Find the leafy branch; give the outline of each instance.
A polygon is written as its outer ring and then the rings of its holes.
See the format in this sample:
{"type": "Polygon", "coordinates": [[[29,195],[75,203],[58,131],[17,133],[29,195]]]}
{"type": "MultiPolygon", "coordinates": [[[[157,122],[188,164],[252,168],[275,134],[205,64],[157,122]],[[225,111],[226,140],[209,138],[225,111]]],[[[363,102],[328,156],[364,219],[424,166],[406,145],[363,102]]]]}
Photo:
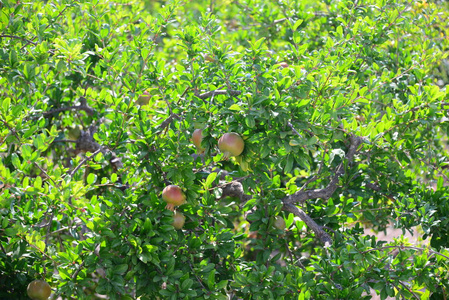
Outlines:
{"type": "Polygon", "coordinates": [[[25,38],[13,35],[0,35],[0,38],[6,38],[17,39],[27,42],[27,44],[30,44],[37,45],[37,43],[25,38]]]}
{"type": "MultiPolygon", "coordinates": [[[[343,161],[337,168],[335,173],[327,187],[321,189],[305,190],[301,190],[283,199],[284,204],[303,203],[307,200],[317,199],[320,198],[326,200],[330,198],[338,187],[337,185],[340,177],[345,174],[344,163],[343,161]]],[[[362,143],[362,138],[351,134],[350,139],[350,146],[347,153],[345,157],[348,164],[350,164],[353,160],[358,148],[362,143]]]]}

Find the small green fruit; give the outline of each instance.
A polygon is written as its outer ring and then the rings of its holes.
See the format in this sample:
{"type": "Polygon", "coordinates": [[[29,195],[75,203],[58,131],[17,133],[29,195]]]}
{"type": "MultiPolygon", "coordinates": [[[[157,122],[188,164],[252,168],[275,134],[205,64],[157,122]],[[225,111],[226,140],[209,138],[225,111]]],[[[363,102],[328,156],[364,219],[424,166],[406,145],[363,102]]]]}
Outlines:
{"type": "Polygon", "coordinates": [[[185,223],[185,219],[186,219],[184,215],[180,212],[175,211],[173,218],[173,224],[174,228],[178,230],[182,229],[185,223]]]}
{"type": "Polygon", "coordinates": [[[27,293],[30,298],[34,300],[45,300],[49,298],[51,294],[51,290],[50,285],[46,282],[42,280],[35,280],[30,283],[29,284],[27,288],[27,293]]]}
{"type": "Polygon", "coordinates": [[[286,226],[286,224],[284,218],[281,216],[276,216],[274,223],[274,227],[276,227],[276,228],[281,230],[285,230],[286,226]]]}

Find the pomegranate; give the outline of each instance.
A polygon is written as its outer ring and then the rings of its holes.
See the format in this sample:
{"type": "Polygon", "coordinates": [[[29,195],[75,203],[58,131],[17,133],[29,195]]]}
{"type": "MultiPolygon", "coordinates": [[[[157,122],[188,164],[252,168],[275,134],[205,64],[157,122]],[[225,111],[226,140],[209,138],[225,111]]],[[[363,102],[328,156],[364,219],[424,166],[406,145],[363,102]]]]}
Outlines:
{"type": "Polygon", "coordinates": [[[241,154],[243,152],[244,148],[244,142],[242,138],[237,133],[231,132],[232,133],[227,133],[222,136],[219,140],[218,142],[218,146],[220,150],[224,155],[224,159],[226,160],[227,159],[231,156],[237,156],[241,154]]]}
{"type": "Polygon", "coordinates": [[[184,203],[186,199],[186,197],[179,186],[175,185],[170,185],[166,187],[165,187],[162,193],[162,197],[165,202],[167,202],[166,208],[173,211],[175,206],[178,206],[184,203]]]}
{"type": "Polygon", "coordinates": [[[178,230],[182,229],[185,223],[185,219],[186,219],[184,215],[180,212],[175,211],[173,218],[173,224],[174,228],[178,230]]]}
{"type": "Polygon", "coordinates": [[[203,138],[202,133],[203,130],[201,129],[197,129],[193,132],[192,136],[192,140],[197,149],[198,153],[199,154],[203,153],[205,150],[206,149],[202,147],[201,144],[203,138]]]}
{"type": "Polygon", "coordinates": [[[281,216],[276,216],[274,223],[274,227],[276,227],[276,228],[281,230],[285,230],[286,227],[286,223],[283,217],[281,216]]]}
{"type": "Polygon", "coordinates": [[[30,283],[29,284],[27,288],[27,293],[30,298],[34,300],[45,300],[49,298],[51,294],[51,290],[50,285],[46,282],[42,280],[35,280],[30,283]]]}
{"type": "Polygon", "coordinates": [[[151,96],[149,92],[148,91],[144,91],[142,95],[139,96],[136,103],[141,106],[146,105],[148,104],[151,98],[151,96]]]}

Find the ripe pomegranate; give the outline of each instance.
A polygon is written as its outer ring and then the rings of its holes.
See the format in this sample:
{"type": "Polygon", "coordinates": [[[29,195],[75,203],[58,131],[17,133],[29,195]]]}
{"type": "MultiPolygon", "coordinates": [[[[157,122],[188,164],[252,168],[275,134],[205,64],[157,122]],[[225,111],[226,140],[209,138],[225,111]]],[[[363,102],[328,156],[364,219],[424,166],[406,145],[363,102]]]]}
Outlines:
{"type": "Polygon", "coordinates": [[[184,215],[180,212],[175,211],[173,218],[173,224],[174,228],[178,230],[182,229],[185,223],[185,219],[186,219],[184,215]]]}
{"type": "Polygon", "coordinates": [[[286,223],[283,217],[281,216],[276,216],[274,224],[274,228],[275,226],[276,228],[281,230],[285,230],[286,226],[286,223]]]}
{"type": "Polygon", "coordinates": [[[186,199],[186,197],[179,186],[175,185],[170,185],[166,187],[165,187],[162,193],[162,197],[165,202],[167,202],[167,204],[166,208],[173,211],[175,206],[178,206],[184,203],[186,199]]]}
{"type": "Polygon", "coordinates": [[[237,133],[231,132],[232,133],[227,133],[222,136],[219,140],[218,142],[218,146],[220,150],[224,155],[224,159],[226,160],[227,159],[231,156],[237,156],[241,154],[243,152],[244,148],[244,142],[242,138],[237,133]]]}
{"type": "Polygon", "coordinates": [[[49,298],[51,294],[51,290],[50,285],[46,282],[42,280],[35,280],[30,283],[29,284],[27,288],[27,293],[30,298],[34,300],[45,300],[49,298]]]}
{"type": "Polygon", "coordinates": [[[201,146],[202,138],[203,138],[202,133],[203,130],[201,129],[197,129],[193,132],[192,136],[192,140],[197,149],[198,154],[200,154],[204,152],[205,150],[206,149],[201,146]]]}

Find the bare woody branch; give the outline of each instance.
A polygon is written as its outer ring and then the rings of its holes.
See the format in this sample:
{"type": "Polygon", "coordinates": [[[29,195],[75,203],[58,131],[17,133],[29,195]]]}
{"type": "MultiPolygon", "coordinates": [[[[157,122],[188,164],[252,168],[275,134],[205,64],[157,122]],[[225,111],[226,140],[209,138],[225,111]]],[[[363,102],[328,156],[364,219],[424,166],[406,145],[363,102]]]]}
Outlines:
{"type": "MultiPolygon", "coordinates": [[[[284,204],[304,203],[306,200],[317,199],[319,198],[327,200],[331,197],[337,188],[339,179],[345,172],[343,162],[337,168],[335,173],[327,187],[320,189],[306,190],[302,190],[295,193],[283,199],[284,204]]],[[[345,157],[348,163],[352,162],[358,148],[362,142],[362,138],[354,135],[350,136],[350,146],[347,153],[345,157]]]]}
{"type": "Polygon", "coordinates": [[[324,243],[325,247],[329,247],[332,243],[332,240],[330,236],[311,218],[301,209],[294,205],[289,203],[284,203],[283,209],[297,216],[312,230],[313,230],[318,239],[324,243]]]}
{"type": "MultiPolygon", "coordinates": [[[[330,236],[324,231],[320,225],[319,225],[302,210],[294,205],[290,203],[284,203],[283,209],[292,213],[302,219],[311,230],[313,230],[318,239],[327,247],[332,244],[332,240],[330,236]]],[[[241,202],[246,202],[253,197],[244,193],[243,185],[237,181],[232,181],[222,186],[223,194],[222,192],[222,197],[227,197],[227,196],[240,198],[241,202]]]]}
{"type": "MultiPolygon", "coordinates": [[[[303,203],[307,200],[320,198],[326,200],[330,198],[337,188],[337,185],[340,177],[345,174],[343,161],[337,168],[335,175],[332,177],[328,186],[322,189],[306,190],[301,190],[282,199],[283,203],[283,209],[301,218],[311,230],[313,230],[319,240],[324,243],[326,248],[332,244],[332,238],[311,218],[302,210],[295,205],[295,203],[303,203]]],[[[234,181],[223,186],[223,196],[233,196],[238,197],[242,200],[246,201],[252,198],[252,196],[244,194],[243,188],[240,182],[234,181]]],[[[348,163],[352,162],[359,146],[362,144],[362,138],[354,135],[350,135],[350,145],[345,157],[348,163]]]]}
{"type": "Polygon", "coordinates": [[[161,123],[160,127],[162,131],[171,123],[173,119],[180,119],[180,116],[178,114],[172,113],[168,118],[161,123]]]}

